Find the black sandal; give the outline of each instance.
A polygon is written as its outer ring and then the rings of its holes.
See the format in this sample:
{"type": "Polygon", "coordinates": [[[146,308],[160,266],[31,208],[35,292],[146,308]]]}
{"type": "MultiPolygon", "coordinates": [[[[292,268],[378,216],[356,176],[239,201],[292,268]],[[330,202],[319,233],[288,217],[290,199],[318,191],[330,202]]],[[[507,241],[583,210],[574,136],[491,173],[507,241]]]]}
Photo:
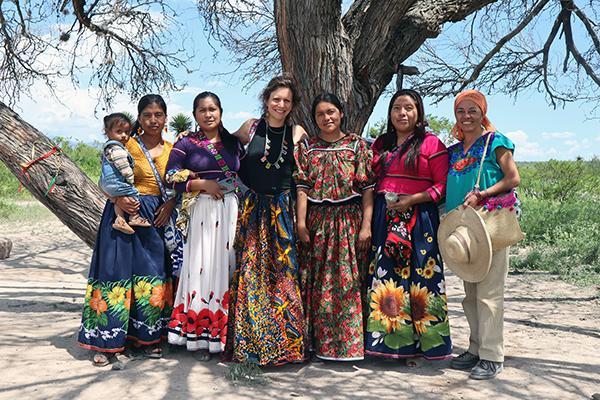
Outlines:
{"type": "Polygon", "coordinates": [[[161,347],[159,346],[146,346],[144,349],[144,353],[145,357],[155,359],[159,359],[163,356],[161,347]]]}

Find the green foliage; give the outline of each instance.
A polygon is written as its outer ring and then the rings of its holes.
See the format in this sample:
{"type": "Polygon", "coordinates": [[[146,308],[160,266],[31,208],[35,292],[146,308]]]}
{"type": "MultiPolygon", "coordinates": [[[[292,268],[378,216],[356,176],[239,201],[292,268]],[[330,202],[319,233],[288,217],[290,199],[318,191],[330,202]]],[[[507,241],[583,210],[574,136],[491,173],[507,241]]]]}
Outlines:
{"type": "Polygon", "coordinates": [[[441,117],[430,114],[426,116],[430,129],[447,145],[452,144],[455,140],[451,134],[451,130],[454,124],[454,123],[445,117],[441,117]]]}
{"type": "Polygon", "coordinates": [[[249,385],[254,385],[265,384],[267,380],[262,371],[258,365],[249,361],[247,361],[240,363],[231,363],[229,367],[227,375],[227,379],[234,383],[239,383],[249,385]]]}
{"type": "Polygon", "coordinates": [[[580,283],[600,283],[600,210],[598,206],[600,199],[600,161],[596,158],[591,161],[552,161],[519,165],[522,184],[518,191],[523,204],[523,213],[521,219],[521,226],[527,237],[519,244],[518,255],[511,261],[511,265],[516,271],[529,270],[543,270],[580,283]]]}
{"type": "Polygon", "coordinates": [[[85,174],[94,182],[97,182],[100,175],[101,165],[101,153],[102,143],[96,142],[89,144],[85,143],[78,139],[67,138],[63,137],[57,137],[53,140],[71,160],[80,167],[85,174]]]}
{"type": "Polygon", "coordinates": [[[178,133],[190,130],[193,122],[192,119],[185,114],[179,113],[172,117],[169,123],[169,127],[178,133]]]}
{"type": "Polygon", "coordinates": [[[382,118],[381,120],[377,121],[373,127],[367,127],[368,136],[374,139],[381,135],[385,133],[387,124],[387,122],[386,118],[382,118]]]}

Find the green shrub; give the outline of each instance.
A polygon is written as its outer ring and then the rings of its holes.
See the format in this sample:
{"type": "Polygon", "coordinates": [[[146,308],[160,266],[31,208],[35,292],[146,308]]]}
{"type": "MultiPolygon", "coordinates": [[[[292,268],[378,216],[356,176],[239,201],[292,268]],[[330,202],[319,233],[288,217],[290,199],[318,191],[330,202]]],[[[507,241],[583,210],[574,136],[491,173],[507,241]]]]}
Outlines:
{"type": "Polygon", "coordinates": [[[545,270],[576,282],[585,283],[600,283],[600,277],[600,191],[600,161],[595,157],[591,162],[580,161],[553,161],[519,165],[522,181],[519,191],[523,204],[523,213],[521,219],[521,227],[527,236],[519,245],[518,255],[510,263],[515,270],[545,270]]]}

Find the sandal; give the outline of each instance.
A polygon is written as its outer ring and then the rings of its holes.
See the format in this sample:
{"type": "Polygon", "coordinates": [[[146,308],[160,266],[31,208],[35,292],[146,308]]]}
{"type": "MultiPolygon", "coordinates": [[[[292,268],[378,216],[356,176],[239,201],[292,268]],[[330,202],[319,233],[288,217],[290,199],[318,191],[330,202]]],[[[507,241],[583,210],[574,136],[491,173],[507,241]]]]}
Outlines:
{"type": "Polygon", "coordinates": [[[119,217],[117,217],[112,225],[113,228],[123,233],[128,234],[134,234],[135,232],[131,226],[127,224],[127,223],[123,218],[119,217]]]}
{"type": "Polygon", "coordinates": [[[137,215],[131,216],[130,215],[129,222],[129,226],[142,227],[151,227],[152,225],[147,219],[143,218],[138,214],[137,215]]]}
{"type": "Polygon", "coordinates": [[[144,347],[144,353],[145,357],[155,359],[159,359],[163,356],[161,347],[159,346],[148,346],[144,347]]]}
{"type": "Polygon", "coordinates": [[[102,367],[107,366],[110,362],[106,354],[100,352],[96,352],[93,357],[93,365],[97,367],[102,367]]]}

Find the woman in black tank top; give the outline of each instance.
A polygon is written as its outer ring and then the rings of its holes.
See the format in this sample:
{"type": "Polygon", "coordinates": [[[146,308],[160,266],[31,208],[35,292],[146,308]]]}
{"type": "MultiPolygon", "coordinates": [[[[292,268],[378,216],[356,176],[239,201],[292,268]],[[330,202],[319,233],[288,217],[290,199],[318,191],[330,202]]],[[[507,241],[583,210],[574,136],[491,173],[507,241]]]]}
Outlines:
{"type": "Polygon", "coordinates": [[[249,362],[261,365],[274,365],[304,361],[304,316],[298,281],[298,265],[294,221],[294,206],[290,191],[294,166],[293,145],[307,134],[301,127],[292,125],[289,121],[290,114],[299,102],[299,95],[290,75],[282,75],[272,79],[260,95],[263,105],[263,116],[259,119],[249,119],[235,134],[246,146],[246,154],[241,161],[239,174],[244,184],[250,188],[241,201],[238,220],[238,231],[235,242],[236,254],[236,268],[230,287],[228,334],[226,349],[226,358],[239,362],[249,362]]]}

